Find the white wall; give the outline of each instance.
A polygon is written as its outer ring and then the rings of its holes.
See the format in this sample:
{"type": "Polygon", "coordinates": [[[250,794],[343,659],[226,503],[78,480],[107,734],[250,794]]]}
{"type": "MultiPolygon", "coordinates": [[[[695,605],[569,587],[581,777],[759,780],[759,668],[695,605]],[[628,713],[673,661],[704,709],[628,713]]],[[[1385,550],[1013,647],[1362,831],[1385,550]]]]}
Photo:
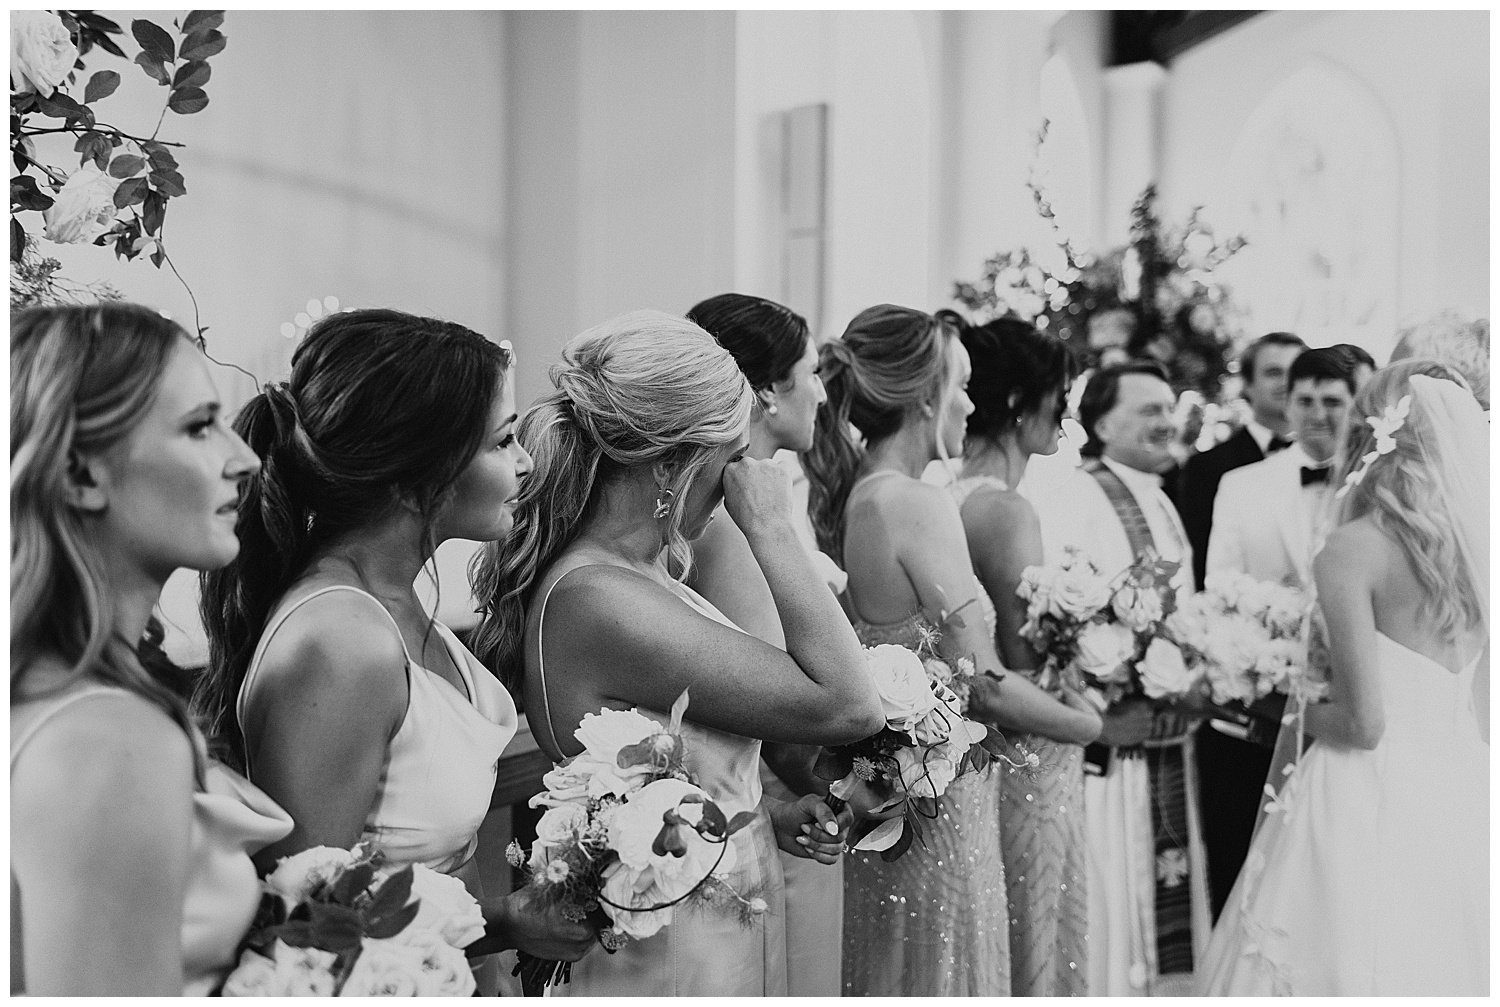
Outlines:
{"type": "MultiPolygon", "coordinates": [[[[1329,66],[1355,83],[1394,136],[1394,206],[1367,206],[1370,227],[1388,233],[1394,248],[1393,291],[1374,324],[1348,332],[1380,358],[1391,347],[1393,326],[1451,307],[1486,316],[1489,310],[1489,106],[1488,102],[1489,16],[1484,12],[1387,11],[1306,13],[1282,11],[1262,14],[1174,60],[1164,92],[1163,204],[1179,215],[1198,202],[1206,205],[1209,219],[1231,219],[1237,211],[1232,189],[1238,166],[1229,162],[1236,141],[1262,101],[1296,73],[1311,66],[1329,66]]],[[[1277,304],[1259,306],[1269,324],[1276,321],[1277,304]]]]}
{"type": "MultiPolygon", "coordinates": [[[[188,145],[179,155],[188,195],[170,202],[165,228],[167,246],[198,300],[212,356],[246,367],[261,381],[285,378],[293,345],[277,331],[312,299],[336,294],[344,307],[381,305],[454,319],[494,338],[503,337],[505,145],[504,17],[497,13],[231,11],[225,20],[226,50],[211,59],[210,105],[195,116],[167,115],[160,137],[188,145]]],[[[111,249],[88,246],[62,249],[68,276],[109,279],[128,297],[165,310],[192,327],[188,297],[165,268],[160,273],[147,262],[117,263],[111,249]]],[[[89,67],[121,72],[122,88],[100,104],[101,119],[128,130],[151,131],[166,93],[134,66],[103,53],[89,67]]],[[[168,641],[173,654],[193,662],[207,655],[196,615],[193,577],[179,573],[164,596],[163,611],[178,631],[168,641]]],[[[443,616],[461,624],[468,618],[463,568],[469,550],[457,542],[443,551],[443,616]]],[[[224,367],[215,376],[230,408],[236,408],[254,388],[250,380],[224,367]]],[[[111,12],[128,34],[121,47],[135,55],[128,23],[141,12],[111,12]]],[[[145,13],[163,26],[182,12],[145,13]]]]}

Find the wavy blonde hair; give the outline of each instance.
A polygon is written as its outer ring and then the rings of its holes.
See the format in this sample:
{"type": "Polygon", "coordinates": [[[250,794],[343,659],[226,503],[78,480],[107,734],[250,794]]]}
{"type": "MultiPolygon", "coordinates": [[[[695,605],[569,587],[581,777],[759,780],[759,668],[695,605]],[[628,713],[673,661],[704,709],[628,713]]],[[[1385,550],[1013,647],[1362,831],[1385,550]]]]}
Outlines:
{"type": "MultiPolygon", "coordinates": [[[[1367,516],[1402,548],[1425,592],[1418,613],[1432,620],[1444,637],[1455,637],[1487,618],[1481,600],[1465,587],[1472,582],[1454,528],[1441,517],[1446,511],[1438,505],[1443,491],[1429,465],[1422,445],[1432,443],[1431,419],[1421,410],[1414,407],[1393,437],[1395,449],[1372,460],[1361,481],[1350,487],[1339,511],[1339,524],[1367,516]]],[[[1433,360],[1409,359],[1393,363],[1378,371],[1355,397],[1349,420],[1349,429],[1335,472],[1335,485],[1343,486],[1348,474],[1360,466],[1362,457],[1374,449],[1376,436],[1368,421],[1410,393],[1410,379],[1417,374],[1452,382],[1469,391],[1469,385],[1455,369],[1433,360]]]]}
{"type": "Polygon", "coordinates": [[[488,545],[476,558],[471,572],[483,616],[474,638],[474,650],[512,686],[520,682],[526,605],[539,577],[575,538],[596,507],[604,487],[628,473],[651,469],[659,488],[672,494],[664,532],[670,571],[685,580],[691,567],[691,546],[682,531],[683,504],[713,452],[745,436],[755,397],[733,356],[696,323],[660,312],[642,311],[618,316],[575,337],[563,349],[563,362],[549,372],[555,388],[532,405],[519,422],[518,436],[535,463],[519,497],[512,530],[505,541],[488,545]]]}
{"type": "Polygon", "coordinates": [[[92,305],[35,307],[11,315],[11,702],[38,697],[24,687],[26,676],[40,658],[52,656],[71,666],[55,693],[87,675],[134,693],[157,706],[190,735],[192,724],[178,670],[160,653],[161,627],[152,619],[142,640],[125,640],[115,628],[117,614],[100,547],[86,517],[68,503],[69,470],[81,455],[95,455],[126,439],[155,401],[173,351],[191,342],[181,327],[150,309],[124,302],[92,305]]]}

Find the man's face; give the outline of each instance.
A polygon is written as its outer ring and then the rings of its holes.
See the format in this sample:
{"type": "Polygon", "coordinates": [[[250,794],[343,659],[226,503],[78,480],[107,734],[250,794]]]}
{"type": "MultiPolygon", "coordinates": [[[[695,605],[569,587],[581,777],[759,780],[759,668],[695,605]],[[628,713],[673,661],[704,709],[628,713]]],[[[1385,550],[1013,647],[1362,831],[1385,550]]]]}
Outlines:
{"type": "Polygon", "coordinates": [[[1251,407],[1256,421],[1279,433],[1287,423],[1286,408],[1288,395],[1287,376],[1291,363],[1304,350],[1296,345],[1267,344],[1256,352],[1253,377],[1245,385],[1244,396],[1251,407]]]}
{"type": "Polygon", "coordinates": [[[1176,430],[1173,416],[1174,396],[1168,383],[1150,374],[1130,373],[1121,376],[1116,404],[1095,425],[1095,432],[1104,446],[1102,453],[1107,458],[1140,471],[1159,472],[1169,469],[1174,460],[1170,449],[1176,430]]]}
{"type": "Polygon", "coordinates": [[[1323,462],[1331,459],[1339,448],[1346,431],[1353,396],[1348,385],[1340,379],[1320,380],[1310,377],[1297,380],[1290,389],[1287,408],[1290,431],[1307,455],[1316,462],[1323,462]]]}

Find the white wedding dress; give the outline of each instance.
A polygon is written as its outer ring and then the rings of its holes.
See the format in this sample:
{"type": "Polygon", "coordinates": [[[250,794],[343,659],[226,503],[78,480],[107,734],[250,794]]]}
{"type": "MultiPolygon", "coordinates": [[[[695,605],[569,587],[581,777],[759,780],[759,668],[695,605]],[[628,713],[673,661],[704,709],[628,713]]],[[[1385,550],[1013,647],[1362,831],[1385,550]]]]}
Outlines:
{"type": "Polygon", "coordinates": [[[1261,825],[1198,973],[1200,992],[1211,995],[1487,995],[1488,991],[1488,748],[1479,735],[1470,695],[1477,659],[1457,673],[1377,633],[1379,676],[1385,723],[1384,735],[1374,750],[1351,749],[1317,740],[1294,767],[1261,825]]]}

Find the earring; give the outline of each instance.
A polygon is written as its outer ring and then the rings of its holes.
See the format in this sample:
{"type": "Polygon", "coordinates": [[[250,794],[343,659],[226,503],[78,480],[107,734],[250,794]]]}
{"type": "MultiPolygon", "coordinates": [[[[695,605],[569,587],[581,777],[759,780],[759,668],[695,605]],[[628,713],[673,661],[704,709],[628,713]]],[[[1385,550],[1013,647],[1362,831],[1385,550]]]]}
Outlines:
{"type": "Polygon", "coordinates": [[[658,520],[666,518],[668,516],[674,497],[674,493],[669,489],[664,488],[659,491],[653,513],[653,517],[658,520]]]}
{"type": "Polygon", "coordinates": [[[927,403],[922,403],[921,410],[924,416],[931,419],[934,415],[933,407],[927,403]]]}
{"type": "Polygon", "coordinates": [[[775,416],[778,412],[778,407],[774,404],[770,404],[765,407],[765,411],[768,415],[775,416]]]}

